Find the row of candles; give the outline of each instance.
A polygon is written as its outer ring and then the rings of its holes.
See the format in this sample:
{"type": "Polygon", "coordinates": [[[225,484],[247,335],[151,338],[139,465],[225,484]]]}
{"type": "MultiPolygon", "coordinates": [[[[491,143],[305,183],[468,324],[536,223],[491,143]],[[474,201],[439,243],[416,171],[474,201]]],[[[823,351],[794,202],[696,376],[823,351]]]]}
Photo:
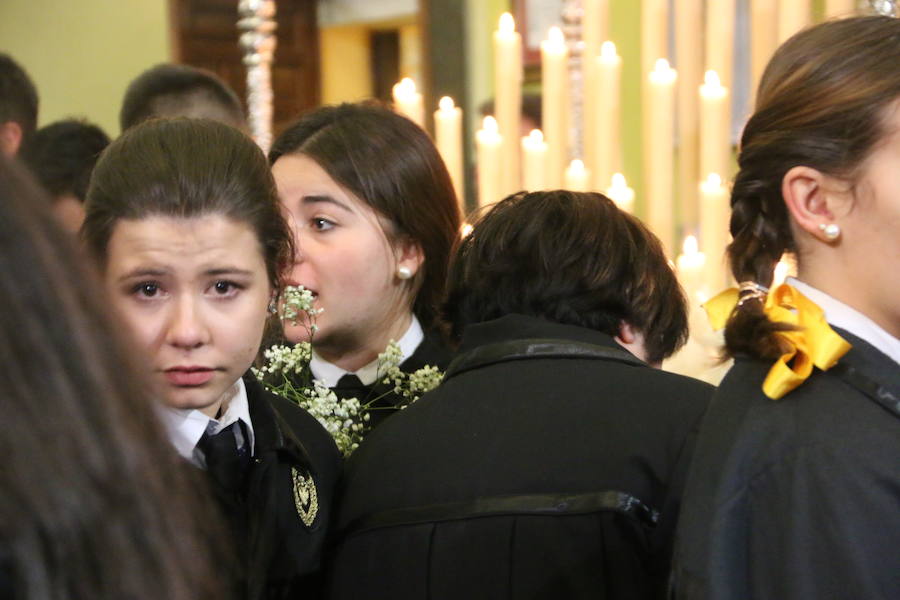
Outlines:
{"type": "MultiPolygon", "coordinates": [[[[643,123],[644,219],[672,256],[675,252],[675,201],[680,196],[683,231],[698,231],[700,243],[690,235],[675,262],[685,288],[692,297],[728,284],[723,253],[730,237],[728,230],[729,208],[727,184],[732,168],[730,88],[733,82],[734,43],[736,0],[674,0],[674,29],[678,72],[665,57],[669,44],[669,0],[642,0],[641,49],[643,72],[643,123]],[[679,157],[677,178],[675,159],[676,139],[679,157]],[[705,35],[705,46],[697,43],[705,35]]],[[[583,156],[573,156],[570,140],[570,49],[560,28],[551,28],[541,47],[543,129],[520,137],[522,67],[522,40],[511,15],[504,12],[493,35],[495,115],[486,117],[475,137],[479,205],[492,203],[515,191],[563,188],[579,191],[602,191],[628,213],[635,211],[635,194],[622,175],[620,87],[623,62],[614,43],[606,40],[610,0],[583,0],[582,78],[583,82],[583,156]]],[[[780,42],[811,22],[811,0],[751,0],[751,83],[756,84],[768,59],[780,42]]],[[[461,200],[464,190],[462,110],[445,96],[434,114],[435,140],[461,200]]],[[[404,79],[393,88],[396,109],[424,127],[424,106],[412,80],[404,79]]],[[[852,15],[854,0],[826,0],[826,17],[852,15]]]]}

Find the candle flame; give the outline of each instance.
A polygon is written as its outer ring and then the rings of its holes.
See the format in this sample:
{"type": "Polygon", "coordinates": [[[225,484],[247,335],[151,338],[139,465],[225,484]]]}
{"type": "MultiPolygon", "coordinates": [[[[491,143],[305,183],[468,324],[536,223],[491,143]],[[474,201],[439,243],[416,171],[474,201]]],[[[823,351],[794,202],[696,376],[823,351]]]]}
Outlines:
{"type": "Polygon", "coordinates": [[[705,85],[712,87],[721,87],[721,81],[719,76],[716,71],[712,70],[708,70],[705,72],[704,81],[705,85]]]}
{"type": "Polygon", "coordinates": [[[584,162],[580,159],[573,159],[569,166],[569,170],[576,172],[584,171],[585,167],[584,162]]]}
{"type": "Polygon", "coordinates": [[[667,59],[663,58],[659,58],[655,63],[654,71],[661,73],[664,73],[670,70],[670,65],[667,59]]]}
{"type": "Polygon", "coordinates": [[[410,77],[405,77],[393,86],[392,90],[395,100],[399,100],[403,99],[410,100],[416,95],[416,86],[414,81],[410,77]]]}
{"type": "Polygon", "coordinates": [[[706,181],[707,186],[712,187],[720,187],[722,184],[722,179],[720,175],[716,173],[710,173],[707,178],[706,181]]]}
{"type": "Polygon", "coordinates": [[[611,41],[606,41],[601,45],[600,56],[606,59],[614,59],[618,57],[615,43],[611,41]]]}
{"type": "Polygon", "coordinates": [[[511,33],[515,32],[515,22],[513,16],[509,12],[505,12],[500,15],[498,28],[500,32],[505,33],[511,33]]]}
{"type": "Polygon", "coordinates": [[[565,39],[564,35],[562,31],[559,27],[554,26],[549,29],[548,36],[548,42],[553,45],[557,46],[561,46],[565,44],[565,39]]]}
{"type": "Polygon", "coordinates": [[[618,190],[627,188],[627,184],[625,176],[621,173],[616,173],[612,175],[611,182],[611,188],[618,190]]]}
{"type": "Polygon", "coordinates": [[[440,110],[445,111],[452,111],[455,107],[454,101],[451,97],[447,96],[442,96],[439,101],[439,106],[440,110]]]}
{"type": "Polygon", "coordinates": [[[696,255],[699,251],[697,238],[692,235],[688,235],[685,239],[683,243],[683,254],[688,256],[692,255],[696,255]]]}
{"type": "Polygon", "coordinates": [[[482,129],[486,132],[493,133],[499,133],[499,128],[496,119],[492,116],[489,115],[484,117],[482,129]]]}
{"type": "Polygon", "coordinates": [[[544,138],[542,131],[539,129],[533,129],[529,134],[529,139],[536,143],[540,143],[543,142],[544,138]]]}
{"type": "Polygon", "coordinates": [[[465,238],[466,237],[471,234],[473,230],[473,226],[472,225],[468,223],[464,223],[461,228],[460,233],[461,231],[461,237],[465,238]]]}

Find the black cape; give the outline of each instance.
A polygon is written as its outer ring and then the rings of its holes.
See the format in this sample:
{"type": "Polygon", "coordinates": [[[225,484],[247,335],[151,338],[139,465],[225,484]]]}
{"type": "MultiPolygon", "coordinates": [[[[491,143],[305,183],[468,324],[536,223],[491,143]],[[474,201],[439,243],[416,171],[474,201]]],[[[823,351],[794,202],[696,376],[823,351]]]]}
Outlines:
{"type": "Polygon", "coordinates": [[[680,599],[809,599],[900,599],[900,370],[897,363],[861,339],[837,329],[854,347],[829,372],[815,371],[806,382],[776,402],[764,397],[760,388],[771,364],[739,357],[721,384],[701,429],[685,495],[673,569],[674,596],[680,599]]]}

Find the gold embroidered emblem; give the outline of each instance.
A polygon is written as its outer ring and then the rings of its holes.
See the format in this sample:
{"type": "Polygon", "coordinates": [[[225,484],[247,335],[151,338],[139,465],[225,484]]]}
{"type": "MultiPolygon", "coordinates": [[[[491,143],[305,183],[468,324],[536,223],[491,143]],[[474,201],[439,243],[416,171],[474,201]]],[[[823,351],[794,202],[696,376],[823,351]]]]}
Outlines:
{"type": "Polygon", "coordinates": [[[297,468],[292,467],[293,493],[295,505],[297,512],[305,526],[310,527],[315,520],[318,510],[318,500],[316,487],[311,474],[307,473],[305,477],[297,468]]]}

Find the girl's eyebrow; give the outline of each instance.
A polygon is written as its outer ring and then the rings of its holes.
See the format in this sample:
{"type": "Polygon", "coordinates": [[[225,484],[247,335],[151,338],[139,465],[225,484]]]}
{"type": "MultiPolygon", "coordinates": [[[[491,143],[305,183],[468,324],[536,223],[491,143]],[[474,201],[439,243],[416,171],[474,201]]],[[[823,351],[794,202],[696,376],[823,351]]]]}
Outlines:
{"type": "Polygon", "coordinates": [[[302,204],[309,204],[326,203],[334,205],[347,212],[353,212],[350,206],[331,196],[325,195],[306,195],[301,198],[302,204]]]}

